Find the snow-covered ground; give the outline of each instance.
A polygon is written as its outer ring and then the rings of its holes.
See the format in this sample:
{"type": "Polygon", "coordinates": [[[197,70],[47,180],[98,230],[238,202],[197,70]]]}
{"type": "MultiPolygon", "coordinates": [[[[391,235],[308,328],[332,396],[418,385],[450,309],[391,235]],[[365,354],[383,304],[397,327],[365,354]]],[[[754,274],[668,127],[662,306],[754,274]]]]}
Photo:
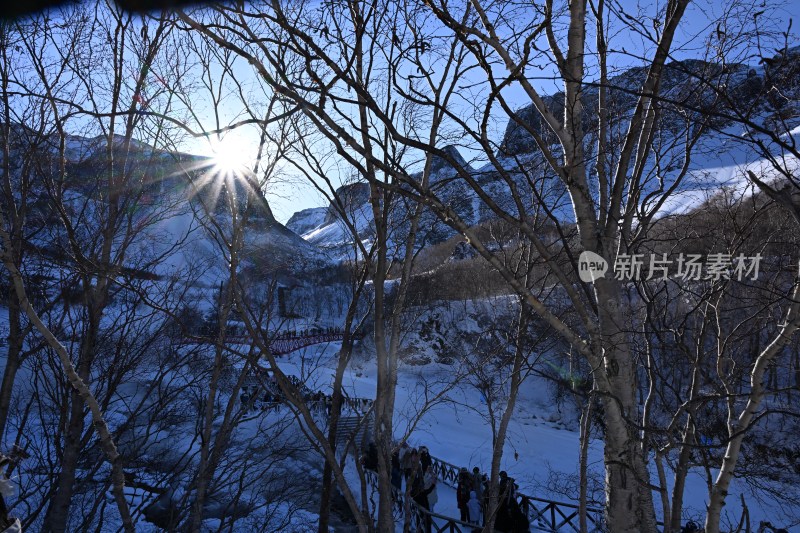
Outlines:
{"type": "MultiPolygon", "coordinates": [[[[472,385],[458,385],[448,392],[444,400],[426,410],[418,419],[415,415],[424,401],[425,390],[429,394],[443,389],[447,377],[453,375],[454,367],[433,363],[422,367],[401,365],[398,380],[396,411],[396,437],[401,439],[408,430],[408,441],[413,446],[426,445],[433,456],[450,463],[471,469],[475,466],[486,472],[490,468],[492,435],[481,393],[472,385]]],[[[552,490],[553,480],[564,481],[578,474],[579,436],[575,416],[569,406],[558,409],[551,401],[548,383],[543,378],[529,377],[523,384],[518,402],[509,429],[501,467],[518,482],[522,494],[566,502],[569,496],[552,490]]],[[[306,377],[309,387],[330,390],[339,343],[331,343],[290,354],[281,360],[281,366],[285,371],[306,377]]],[[[738,479],[733,482],[725,510],[727,521],[737,525],[742,513],[740,494],[744,494],[754,528],[762,519],[778,524],[785,523],[782,508],[763,493],[753,493],[748,485],[738,479]]],[[[703,520],[708,499],[706,472],[698,469],[690,474],[684,496],[684,520],[703,520]]],[[[374,398],[376,387],[375,365],[362,361],[346,371],[344,384],[347,394],[357,397],[374,398]]],[[[454,490],[441,483],[438,485],[439,497],[435,512],[459,518],[454,490]]],[[[589,451],[590,474],[601,482],[603,474],[603,447],[601,439],[592,439],[589,451]]],[[[658,483],[654,466],[651,481],[658,483]]],[[[661,503],[656,500],[657,514],[661,503]]]]}
{"type": "MultiPolygon", "coordinates": [[[[458,366],[433,363],[423,366],[401,365],[398,380],[396,411],[396,438],[406,437],[412,446],[427,445],[432,455],[444,461],[471,469],[476,466],[486,472],[490,467],[492,432],[486,418],[486,406],[479,391],[466,380],[454,384],[458,371],[458,366]],[[440,392],[444,396],[417,416],[426,400],[440,392]]],[[[566,480],[577,475],[579,440],[574,409],[569,404],[558,408],[551,399],[550,387],[543,378],[529,377],[523,384],[515,412],[510,425],[501,466],[520,486],[520,493],[567,502],[570,496],[553,490],[553,479],[566,480]]],[[[294,352],[280,359],[281,368],[288,373],[303,377],[310,388],[329,392],[340,343],[329,343],[294,352]]],[[[754,494],[743,481],[735,480],[725,509],[728,520],[736,524],[741,514],[740,494],[744,494],[748,504],[752,525],[764,520],[785,524],[782,511],[762,493],[754,494]]],[[[355,361],[345,372],[345,391],[353,397],[374,398],[376,387],[376,373],[373,360],[365,358],[355,361]]],[[[690,475],[685,494],[685,519],[701,519],[708,498],[705,472],[697,470],[690,475]]],[[[457,518],[458,514],[454,490],[441,482],[438,487],[437,513],[457,518]]],[[[589,450],[590,471],[599,480],[603,480],[602,441],[594,439],[589,450]]],[[[291,514],[293,525],[285,531],[302,531],[316,520],[313,511],[294,508],[291,514]]],[[[239,427],[235,439],[240,442],[251,442],[261,425],[270,422],[257,418],[239,427]]],[[[177,433],[164,440],[168,450],[184,452],[194,444],[188,442],[182,443],[177,433]]],[[[288,431],[282,438],[304,439],[301,431],[288,431]]],[[[266,513],[274,513],[277,521],[286,514],[270,506],[266,513]]],[[[246,531],[247,520],[243,520],[237,531],[246,531]]],[[[298,465],[283,465],[284,472],[298,465]]],[[[143,532],[150,526],[142,521],[143,532]]],[[[213,519],[205,525],[213,529],[213,519]]],[[[308,473],[298,479],[311,479],[308,473]]],[[[256,514],[263,519],[264,510],[256,514]]],[[[653,471],[653,483],[657,482],[653,471]]]]}

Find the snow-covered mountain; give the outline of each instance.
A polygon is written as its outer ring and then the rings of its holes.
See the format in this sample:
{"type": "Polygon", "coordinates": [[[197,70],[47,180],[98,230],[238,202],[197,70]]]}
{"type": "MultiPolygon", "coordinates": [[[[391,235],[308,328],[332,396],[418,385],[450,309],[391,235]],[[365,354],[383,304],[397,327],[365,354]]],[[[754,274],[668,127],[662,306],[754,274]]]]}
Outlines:
{"type": "Polygon", "coordinates": [[[347,219],[353,222],[362,240],[369,241],[374,235],[372,228],[372,214],[369,202],[369,185],[362,182],[357,182],[344,185],[336,191],[336,195],[328,207],[311,208],[295,213],[287,223],[287,228],[302,236],[306,241],[336,257],[342,257],[351,255],[352,233],[343,220],[339,213],[346,213],[347,219]]]}
{"type": "Polygon", "coordinates": [[[285,226],[298,235],[303,235],[323,225],[324,224],[330,208],[322,207],[315,207],[302,210],[294,213],[285,226]]]}
{"type": "MultiPolygon", "coordinates": [[[[768,127],[780,120],[782,128],[799,118],[800,48],[794,48],[759,65],[731,64],[724,65],[698,60],[686,60],[668,64],[662,77],[659,128],[660,134],[654,145],[662,155],[657,165],[648,162],[643,179],[644,195],[667,188],[678,173],[687,148],[685,137],[701,131],[700,140],[694,146],[690,171],[673,193],[671,200],[660,208],[662,213],[685,212],[701,204],[714,191],[725,186],[743,188],[747,186],[746,170],[757,170],[770,179],[771,169],[768,161],[749,143],[741,141],[746,129],[730,119],[737,110],[746,109],[752,119],[768,127]],[[703,112],[713,110],[710,120],[703,112]]],[[[523,197],[545,196],[549,210],[567,221],[573,217],[571,203],[560,181],[552,177],[531,132],[535,132],[557,155],[560,149],[553,133],[541,123],[541,117],[530,104],[518,110],[517,114],[526,127],[514,120],[509,121],[495,155],[509,174],[523,197]]],[[[438,197],[471,226],[494,219],[495,215],[445,159],[435,157],[429,182],[438,197]]],[[[314,208],[295,213],[287,225],[307,241],[340,257],[347,256],[352,234],[340,219],[333,205],[326,208],[314,208]]],[[[627,130],[628,115],[634,107],[648,69],[638,66],[610,78],[606,109],[615,119],[611,137],[617,139],[627,130]]],[[[472,174],[496,204],[516,215],[516,209],[509,185],[491,163],[471,169],[454,145],[442,149],[472,174]]],[[[361,240],[369,242],[372,235],[372,218],[367,194],[353,195],[348,191],[358,184],[350,184],[337,191],[342,198],[348,198],[347,213],[353,213],[361,240]]],[[[419,246],[441,243],[456,233],[431,213],[424,212],[419,246]]],[[[596,113],[599,88],[589,85],[583,92],[584,126],[588,136],[587,149],[592,151],[596,144],[596,113]]],[[[543,98],[555,116],[564,116],[564,93],[560,92],[543,98]]],[[[396,219],[402,221],[407,212],[400,205],[396,219]]]]}
{"type": "MultiPolygon", "coordinates": [[[[357,231],[362,241],[368,246],[374,236],[372,208],[369,203],[369,185],[363,182],[356,182],[342,186],[337,190],[335,199],[326,207],[310,208],[294,213],[287,223],[287,227],[321,250],[325,250],[334,260],[352,256],[352,230],[344,221],[340,213],[344,213],[357,231]]],[[[463,180],[452,180],[455,170],[447,160],[436,156],[431,163],[430,183],[433,188],[441,192],[442,197],[448,198],[451,204],[464,219],[477,224],[481,219],[478,210],[479,204],[474,193],[463,180]]],[[[424,212],[419,242],[423,245],[440,242],[453,235],[453,231],[430,213],[424,212]]],[[[407,213],[407,205],[397,204],[390,231],[402,233],[407,213]]],[[[447,146],[443,150],[466,169],[472,170],[455,146],[447,146]]]]}
{"type": "MultiPolygon", "coordinates": [[[[34,204],[42,209],[41,220],[46,230],[29,243],[57,258],[66,246],[66,236],[51,207],[55,199],[49,191],[57,183],[62,190],[59,201],[65,206],[78,235],[83,235],[88,246],[104,212],[110,188],[116,193],[119,207],[130,221],[132,229],[118,231],[119,245],[126,247],[124,263],[126,267],[156,279],[178,277],[206,287],[217,287],[227,265],[226,254],[216,233],[230,231],[231,222],[229,197],[234,197],[239,217],[246,216],[247,229],[243,246],[243,268],[258,273],[288,271],[324,265],[327,259],[314,245],[304,240],[276,220],[262,191],[245,177],[225,177],[210,158],[154,148],[146,143],[117,136],[113,139],[111,151],[105,136],[85,137],[70,135],[64,139],[65,172],[58,172],[58,138],[47,139],[43,171],[33,178],[34,204]],[[109,176],[116,176],[114,185],[108,184],[109,176]]],[[[12,143],[25,151],[36,134],[21,126],[15,128],[12,143]]]]}

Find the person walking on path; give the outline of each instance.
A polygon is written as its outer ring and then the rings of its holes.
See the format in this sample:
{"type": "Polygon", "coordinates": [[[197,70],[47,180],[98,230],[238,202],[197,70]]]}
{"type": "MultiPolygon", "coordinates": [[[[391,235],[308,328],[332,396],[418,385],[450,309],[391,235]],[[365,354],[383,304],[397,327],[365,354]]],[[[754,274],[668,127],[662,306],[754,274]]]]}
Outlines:
{"type": "Polygon", "coordinates": [[[412,472],[412,468],[414,461],[418,461],[418,452],[416,448],[414,448],[406,451],[405,455],[402,455],[402,449],[400,458],[401,462],[401,467],[403,471],[407,483],[412,472]]]}
{"type": "Polygon", "coordinates": [[[420,461],[423,472],[427,472],[432,464],[432,459],[428,450],[424,445],[420,449],[420,461]]]}
{"type": "Polygon", "coordinates": [[[499,475],[499,490],[498,505],[495,517],[494,529],[498,532],[511,532],[513,525],[513,518],[510,503],[513,499],[515,502],[513,491],[514,484],[513,479],[510,479],[505,471],[501,471],[499,475]]]}
{"type": "Polygon", "coordinates": [[[481,525],[481,513],[482,515],[481,507],[481,503],[477,496],[476,492],[474,490],[470,492],[470,498],[467,503],[469,523],[477,525],[481,525]]]}
{"type": "Polygon", "coordinates": [[[416,516],[416,524],[417,532],[422,533],[431,533],[431,516],[425,511],[429,511],[428,496],[435,488],[435,484],[426,489],[424,475],[419,460],[419,456],[415,449],[411,451],[412,457],[411,473],[408,480],[410,487],[410,495],[417,507],[416,512],[412,513],[416,516]]]}
{"type": "Polygon", "coordinates": [[[482,504],[482,510],[485,522],[489,506],[489,498],[490,494],[488,474],[482,474],[482,487],[483,491],[482,504]]]}
{"type": "Polygon", "coordinates": [[[395,497],[399,494],[401,490],[402,480],[402,475],[400,467],[399,451],[395,450],[392,454],[391,459],[391,482],[393,489],[393,493],[395,497]]]}
{"type": "Polygon", "coordinates": [[[472,492],[472,480],[466,468],[462,467],[459,473],[456,495],[457,497],[457,503],[460,513],[460,520],[467,523],[469,514],[467,505],[470,498],[470,492],[472,492]]]}
{"type": "Polygon", "coordinates": [[[437,478],[432,468],[429,468],[424,474],[424,485],[427,492],[428,504],[428,509],[432,512],[434,512],[434,507],[438,500],[436,485],[437,483],[437,478]]]}
{"type": "Polygon", "coordinates": [[[481,501],[483,497],[483,477],[478,467],[474,467],[472,475],[473,489],[476,493],[478,500],[481,501]]]}

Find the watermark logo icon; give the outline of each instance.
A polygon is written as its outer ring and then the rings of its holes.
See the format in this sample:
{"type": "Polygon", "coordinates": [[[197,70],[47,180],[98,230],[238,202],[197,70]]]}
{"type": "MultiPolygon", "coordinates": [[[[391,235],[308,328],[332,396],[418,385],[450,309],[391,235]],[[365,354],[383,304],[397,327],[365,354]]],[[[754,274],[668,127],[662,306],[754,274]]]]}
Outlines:
{"type": "Polygon", "coordinates": [[[578,274],[580,279],[584,282],[592,282],[603,277],[608,270],[608,263],[602,256],[590,251],[583,251],[580,255],[578,261],[578,274]]]}
{"type": "MultiPolygon", "coordinates": [[[[623,281],[641,281],[677,279],[688,281],[716,281],[733,280],[739,281],[756,280],[759,276],[762,257],[760,252],[751,257],[740,254],[736,257],[726,253],[708,253],[704,263],[702,254],[688,254],[680,253],[675,260],[668,258],[667,254],[651,254],[647,262],[645,254],[627,254],[621,253],[616,256],[612,269],[615,279],[623,281]]],[[[578,276],[584,282],[594,282],[603,277],[609,269],[609,263],[598,254],[589,251],[585,251],[580,254],[578,261],[578,276]]]]}

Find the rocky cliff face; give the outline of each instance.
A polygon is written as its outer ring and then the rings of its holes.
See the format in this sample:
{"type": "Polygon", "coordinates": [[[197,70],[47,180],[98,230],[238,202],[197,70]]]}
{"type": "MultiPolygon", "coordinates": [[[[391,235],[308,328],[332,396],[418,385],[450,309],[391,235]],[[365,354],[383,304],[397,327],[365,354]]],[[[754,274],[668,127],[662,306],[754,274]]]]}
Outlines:
{"type": "MultiPolygon", "coordinates": [[[[697,159],[694,172],[710,174],[704,178],[686,180],[686,187],[705,188],[722,185],[714,175],[720,167],[740,164],[757,156],[740,153],[744,148],[726,142],[722,131],[729,125],[734,105],[737,110],[745,109],[765,122],[797,119],[800,115],[800,51],[798,47],[764,60],[759,65],[729,64],[724,65],[698,60],[687,60],[668,64],[662,76],[659,123],[661,150],[669,150],[670,139],[677,139],[702,124],[706,131],[701,148],[705,153],[697,159]]],[[[567,219],[572,216],[570,201],[560,180],[554,178],[540,154],[534,135],[558,154],[560,150],[556,136],[545,124],[533,105],[517,110],[515,118],[509,120],[496,155],[503,162],[523,197],[537,198],[546,202],[556,216],[567,219]]],[[[435,157],[432,163],[431,186],[442,200],[451,207],[470,225],[493,219],[493,213],[456,172],[445,158],[435,157]]],[[[612,142],[626,132],[629,118],[635,106],[647,73],[646,68],[637,66],[609,79],[606,110],[613,120],[612,142]]],[[[304,235],[308,241],[324,248],[343,247],[350,236],[340,227],[335,209],[303,211],[292,217],[289,227],[304,235]]],[[[490,164],[473,170],[466,162],[455,146],[447,146],[443,150],[471,173],[496,203],[513,213],[515,209],[508,185],[490,164]]],[[[371,214],[367,208],[366,184],[351,184],[339,190],[350,212],[357,213],[358,226],[364,230],[363,238],[368,238],[371,214]]],[[[597,85],[588,84],[583,91],[585,142],[588,157],[592,158],[596,143],[596,113],[600,91],[597,85]]],[[[454,232],[429,212],[424,212],[421,226],[425,229],[419,240],[422,246],[441,242],[453,236],[454,232]]],[[[564,114],[564,92],[542,97],[550,111],[560,119],[564,114]]],[[[677,141],[670,156],[680,161],[682,145],[677,141]]],[[[396,218],[401,221],[404,213],[401,207],[396,218]]]]}
{"type": "Polygon", "coordinates": [[[286,227],[296,234],[301,236],[323,225],[326,219],[328,212],[328,207],[318,207],[314,208],[310,208],[299,211],[293,214],[287,222],[286,227]]]}
{"type": "MultiPolygon", "coordinates": [[[[699,121],[701,112],[713,112],[720,115],[731,114],[734,105],[738,110],[756,109],[763,99],[776,110],[798,100],[798,82],[800,78],[800,46],[777,53],[773,58],[764,58],[759,65],[748,65],[739,63],[721,64],[699,60],[676,61],[666,65],[661,82],[662,123],[679,123],[685,119],[688,107],[690,117],[693,113],[699,121]],[[720,90],[725,96],[717,95],[720,90]]],[[[531,104],[516,111],[518,120],[509,120],[498,155],[508,157],[531,153],[538,151],[532,132],[538,134],[548,146],[557,143],[556,137],[544,123],[531,104]]],[[[628,114],[632,111],[647,75],[647,68],[637,66],[609,79],[607,95],[607,112],[624,124],[628,114]]],[[[596,118],[595,114],[598,104],[599,86],[590,84],[583,90],[582,101],[584,109],[583,126],[588,133],[592,134],[596,118]]],[[[549,110],[558,118],[564,116],[564,92],[542,97],[549,110]]],[[[712,119],[712,125],[717,128],[725,127],[725,116],[712,119]]]]}

